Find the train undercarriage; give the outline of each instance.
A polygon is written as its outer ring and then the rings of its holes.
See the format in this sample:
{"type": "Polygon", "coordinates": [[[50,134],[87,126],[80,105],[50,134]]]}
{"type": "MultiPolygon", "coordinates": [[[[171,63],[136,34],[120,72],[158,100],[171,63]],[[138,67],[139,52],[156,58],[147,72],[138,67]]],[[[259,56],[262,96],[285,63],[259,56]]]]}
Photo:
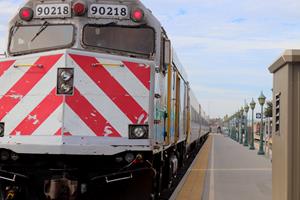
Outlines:
{"type": "Polygon", "coordinates": [[[152,181],[155,176],[155,171],[148,160],[149,156],[146,153],[142,154],[126,153],[128,154],[113,156],[86,156],[40,155],[21,155],[18,161],[7,160],[1,163],[0,176],[0,182],[1,186],[0,193],[0,200],[88,200],[111,199],[127,199],[126,197],[133,193],[138,193],[139,199],[149,199],[144,195],[152,192],[152,181]],[[143,178],[143,187],[137,184],[141,182],[143,178]],[[122,157],[126,156],[127,161],[122,157]]]}
{"type": "MultiPolygon", "coordinates": [[[[0,200],[101,200],[138,200],[159,199],[160,192],[171,187],[173,178],[176,177],[177,170],[183,166],[187,157],[193,151],[187,152],[185,143],[181,143],[176,146],[172,147],[165,151],[154,155],[150,152],[128,152],[112,156],[82,156],[60,155],[18,155],[3,148],[0,152],[1,156],[0,173],[0,200]]],[[[200,143],[204,141],[204,136],[201,140],[191,145],[191,149],[197,149],[200,143]]]]}

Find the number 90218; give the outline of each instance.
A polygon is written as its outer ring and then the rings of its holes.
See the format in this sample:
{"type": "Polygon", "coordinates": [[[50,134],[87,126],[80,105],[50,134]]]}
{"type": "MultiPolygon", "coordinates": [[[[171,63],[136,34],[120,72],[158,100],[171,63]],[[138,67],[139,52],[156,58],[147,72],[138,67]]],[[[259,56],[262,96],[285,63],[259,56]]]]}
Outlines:
{"type": "Polygon", "coordinates": [[[67,4],[41,4],[36,7],[36,17],[67,17],[71,15],[70,10],[70,6],[67,4]]]}
{"type": "Polygon", "coordinates": [[[93,4],[92,6],[91,4],[89,11],[89,15],[93,17],[99,17],[116,18],[124,18],[128,16],[128,10],[127,6],[115,5],[107,5],[93,4]]]}

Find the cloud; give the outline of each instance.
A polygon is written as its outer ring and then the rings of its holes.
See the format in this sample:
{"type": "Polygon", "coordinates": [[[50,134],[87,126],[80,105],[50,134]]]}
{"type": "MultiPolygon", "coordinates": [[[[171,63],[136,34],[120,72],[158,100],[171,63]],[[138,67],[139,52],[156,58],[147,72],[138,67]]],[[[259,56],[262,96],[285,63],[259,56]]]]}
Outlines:
{"type": "Polygon", "coordinates": [[[9,0],[11,1],[5,0],[0,0],[0,10],[1,8],[0,17],[0,52],[2,52],[6,50],[7,38],[7,28],[9,20],[15,15],[18,9],[18,8],[23,1],[19,0],[18,1],[14,0],[9,0]]]}
{"type": "Polygon", "coordinates": [[[182,16],[187,14],[187,11],[184,9],[179,9],[177,13],[177,16],[182,16]]]}
{"type": "Polygon", "coordinates": [[[4,16],[6,18],[12,16],[17,10],[19,6],[19,1],[17,4],[16,1],[0,0],[0,5],[1,11],[0,16],[2,17],[4,16]]]}
{"type": "Polygon", "coordinates": [[[5,50],[6,42],[4,37],[0,37],[0,54],[4,52],[5,50]]]}
{"type": "Polygon", "coordinates": [[[220,51],[239,52],[247,50],[258,50],[277,49],[281,49],[298,48],[300,45],[300,39],[290,39],[280,38],[276,39],[260,38],[247,38],[234,40],[230,40],[210,37],[205,37],[183,36],[175,36],[171,37],[175,40],[177,47],[182,48],[201,47],[201,46],[206,48],[203,48],[209,51],[220,52],[220,51]]]}
{"type": "Polygon", "coordinates": [[[7,27],[5,25],[1,25],[0,23],[0,32],[3,32],[7,30],[7,27]]]}
{"type": "MultiPolygon", "coordinates": [[[[235,89],[224,89],[216,87],[211,87],[207,85],[197,86],[193,87],[193,91],[198,95],[196,95],[205,111],[212,117],[222,117],[226,115],[226,114],[230,115],[235,113],[239,109],[247,102],[247,103],[251,102],[252,98],[257,102],[257,99],[260,94],[260,90],[256,91],[252,91],[235,89]]],[[[271,90],[264,92],[266,96],[271,96],[271,90]]],[[[259,108],[257,105],[256,112],[259,112],[259,108]]],[[[271,98],[266,99],[271,101],[271,98]]]]}
{"type": "Polygon", "coordinates": [[[244,18],[240,17],[241,18],[236,18],[231,21],[233,23],[241,23],[247,20],[248,19],[244,18]]]}

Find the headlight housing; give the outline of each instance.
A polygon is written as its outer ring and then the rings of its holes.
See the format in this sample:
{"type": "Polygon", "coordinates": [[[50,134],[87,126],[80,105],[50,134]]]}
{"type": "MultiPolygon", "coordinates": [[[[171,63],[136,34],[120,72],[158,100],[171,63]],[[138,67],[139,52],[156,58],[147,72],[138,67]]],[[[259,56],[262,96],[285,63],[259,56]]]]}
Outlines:
{"type": "Polygon", "coordinates": [[[60,95],[73,95],[74,91],[74,69],[72,68],[60,68],[58,69],[57,80],[57,94],[60,95]]]}
{"type": "Polygon", "coordinates": [[[4,127],[6,125],[2,122],[0,122],[0,137],[4,137],[4,129],[5,131],[4,127]]]}
{"type": "Polygon", "coordinates": [[[129,128],[129,139],[148,139],[149,135],[149,129],[148,125],[130,125],[129,128]]]}

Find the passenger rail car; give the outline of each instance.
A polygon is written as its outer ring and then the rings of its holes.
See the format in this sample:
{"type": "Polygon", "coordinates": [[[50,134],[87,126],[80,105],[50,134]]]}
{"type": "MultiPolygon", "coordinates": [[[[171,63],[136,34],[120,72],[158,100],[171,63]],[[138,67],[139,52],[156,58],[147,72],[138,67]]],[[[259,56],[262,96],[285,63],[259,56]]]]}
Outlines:
{"type": "Polygon", "coordinates": [[[183,165],[188,155],[208,133],[199,103],[191,91],[186,74],[173,49],[166,33],[159,22],[139,0],[29,0],[21,8],[9,25],[9,34],[7,52],[7,58],[0,59],[0,200],[53,200],[146,199],[158,199],[161,191],[165,188],[170,187],[178,169],[183,165]]]}

